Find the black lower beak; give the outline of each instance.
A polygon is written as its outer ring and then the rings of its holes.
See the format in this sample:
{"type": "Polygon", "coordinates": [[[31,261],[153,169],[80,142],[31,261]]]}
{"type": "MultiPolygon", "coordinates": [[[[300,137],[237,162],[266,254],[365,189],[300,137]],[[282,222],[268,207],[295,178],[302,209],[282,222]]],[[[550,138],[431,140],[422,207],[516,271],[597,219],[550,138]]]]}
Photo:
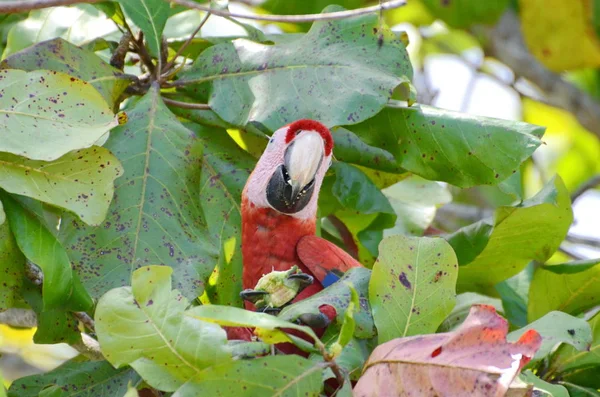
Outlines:
{"type": "Polygon", "coordinates": [[[283,213],[290,214],[296,213],[300,211],[309,203],[314,191],[314,178],[305,186],[295,186],[291,181],[286,168],[283,164],[279,166],[271,177],[267,186],[267,200],[272,207],[278,211],[283,213]]]}

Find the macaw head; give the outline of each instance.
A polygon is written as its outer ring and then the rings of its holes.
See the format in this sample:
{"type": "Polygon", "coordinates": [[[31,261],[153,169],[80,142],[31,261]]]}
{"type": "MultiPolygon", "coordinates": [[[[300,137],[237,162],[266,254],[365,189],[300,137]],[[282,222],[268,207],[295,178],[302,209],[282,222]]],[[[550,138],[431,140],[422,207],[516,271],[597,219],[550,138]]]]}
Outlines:
{"type": "Polygon", "coordinates": [[[275,131],[249,179],[244,190],[245,197],[258,208],[271,208],[281,213],[300,219],[309,219],[316,217],[317,202],[319,193],[325,174],[331,163],[333,144],[332,136],[329,130],[319,122],[312,120],[299,120],[275,131]]]}

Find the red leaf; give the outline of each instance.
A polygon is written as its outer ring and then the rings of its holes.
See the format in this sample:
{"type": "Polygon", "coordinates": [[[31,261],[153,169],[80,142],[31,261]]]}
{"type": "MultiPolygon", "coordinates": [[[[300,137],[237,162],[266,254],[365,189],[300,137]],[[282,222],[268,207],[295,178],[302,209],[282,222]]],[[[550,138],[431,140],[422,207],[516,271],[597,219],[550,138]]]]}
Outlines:
{"type": "Polygon", "coordinates": [[[508,331],[508,322],[497,314],[493,306],[475,305],[462,325],[453,332],[395,339],[379,346],[375,349],[367,362],[363,373],[354,390],[354,396],[457,396],[461,395],[476,396],[501,396],[505,394],[509,386],[520,370],[534,355],[541,345],[541,336],[534,330],[527,331],[516,343],[508,343],[505,338],[508,331]]]}

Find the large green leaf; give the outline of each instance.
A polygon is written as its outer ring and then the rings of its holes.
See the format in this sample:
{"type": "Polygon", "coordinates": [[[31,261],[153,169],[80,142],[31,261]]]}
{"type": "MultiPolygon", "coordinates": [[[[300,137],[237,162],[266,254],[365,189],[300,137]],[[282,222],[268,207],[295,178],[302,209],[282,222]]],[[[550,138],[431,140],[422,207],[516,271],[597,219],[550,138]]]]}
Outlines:
{"type": "Polygon", "coordinates": [[[534,320],[553,310],[560,310],[575,315],[595,306],[600,302],[600,295],[597,290],[600,282],[600,259],[595,259],[593,267],[588,267],[590,261],[588,261],[582,271],[574,273],[562,272],[565,268],[569,269],[568,264],[558,265],[551,265],[537,268],[534,273],[529,293],[528,316],[530,320],[534,320]],[[557,272],[553,271],[556,266],[557,272]]]}
{"type": "Polygon", "coordinates": [[[97,89],[110,106],[114,106],[130,81],[124,78],[121,72],[108,64],[91,51],[80,48],[59,37],[51,40],[39,43],[10,56],[0,63],[0,68],[19,69],[29,71],[44,69],[65,73],[89,83],[97,89]]]}
{"type": "Polygon", "coordinates": [[[364,264],[372,263],[371,257],[376,257],[379,243],[383,237],[383,230],[393,226],[397,218],[395,213],[388,199],[366,174],[361,169],[346,163],[337,161],[333,163],[332,168],[335,172],[335,181],[331,184],[326,180],[323,185],[319,204],[322,216],[328,211],[327,206],[331,206],[336,210],[335,215],[345,223],[359,247],[359,260],[364,264]],[[331,195],[336,199],[332,200],[331,195]]]}
{"type": "Polygon", "coordinates": [[[159,57],[162,38],[162,33],[169,15],[169,3],[162,0],[118,0],[127,15],[143,32],[150,51],[155,57],[159,57]]]}
{"type": "MultiPolygon", "coordinates": [[[[381,27],[376,14],[371,14],[342,20],[325,22],[315,22],[308,33],[294,40],[274,45],[263,45],[243,39],[213,46],[202,53],[191,69],[181,75],[178,84],[188,85],[194,83],[189,90],[207,89],[203,82],[210,85],[210,107],[226,121],[241,126],[255,121],[272,131],[300,118],[310,118],[318,120],[329,126],[358,123],[378,112],[388,101],[394,88],[403,83],[408,83],[412,76],[412,69],[403,43],[395,37],[388,37],[379,48],[378,41],[379,33],[374,33],[372,29],[381,27]]],[[[334,11],[340,8],[330,7],[325,11],[334,11]]]]}
{"type": "Polygon", "coordinates": [[[88,4],[80,4],[72,7],[54,7],[31,11],[26,19],[15,24],[9,31],[6,47],[3,54],[3,58],[22,50],[36,43],[46,40],[61,37],[75,45],[79,45],[98,37],[109,37],[116,38],[120,36],[117,26],[100,11],[88,4]]]}
{"type": "Polygon", "coordinates": [[[374,266],[369,288],[369,298],[378,332],[378,342],[382,343],[397,338],[421,334],[434,333],[455,305],[455,288],[458,271],[457,259],[450,245],[442,238],[408,237],[398,235],[384,239],[380,245],[380,254],[374,266]]]}
{"type": "Polygon", "coordinates": [[[190,302],[177,291],[171,289],[171,275],[173,270],[166,266],[147,266],[133,272],[132,286],[113,289],[100,299],[95,313],[96,329],[102,352],[106,359],[117,368],[130,364],[143,378],[150,385],[163,391],[173,391],[205,369],[219,363],[223,363],[230,359],[231,355],[227,347],[227,339],[225,331],[218,326],[185,315],[184,311],[190,302]]]}
{"type": "Polygon", "coordinates": [[[366,339],[374,336],[376,332],[369,304],[368,294],[369,280],[371,273],[370,269],[360,268],[354,268],[347,271],[341,279],[327,288],[312,296],[291,305],[282,310],[278,317],[285,320],[294,321],[301,315],[306,313],[319,314],[319,307],[322,305],[329,305],[335,308],[337,313],[336,322],[342,324],[345,312],[351,299],[351,292],[348,284],[352,285],[359,295],[360,308],[356,308],[354,315],[356,326],[354,334],[357,338],[361,338],[366,339]]]}
{"type": "Polygon", "coordinates": [[[387,236],[395,234],[416,235],[421,235],[432,223],[436,213],[436,208],[451,201],[452,197],[448,189],[448,187],[433,181],[428,181],[415,175],[411,175],[406,178],[383,190],[382,191],[389,201],[397,216],[396,222],[393,228],[386,230],[383,234],[387,236]]]}
{"type": "Polygon", "coordinates": [[[585,320],[574,317],[562,312],[557,311],[553,311],[528,325],[507,335],[507,341],[516,341],[526,332],[531,329],[536,330],[542,337],[542,344],[540,348],[536,353],[534,359],[541,359],[548,355],[554,347],[561,343],[566,343],[571,345],[581,352],[589,349],[592,342],[592,333],[589,325],[585,320]]]}
{"type": "Polygon", "coordinates": [[[101,147],[94,146],[90,148],[67,153],[59,159],[49,162],[28,159],[7,153],[0,153],[0,187],[12,193],[23,195],[72,211],[84,222],[94,225],[100,224],[104,219],[113,195],[113,188],[114,180],[124,172],[120,163],[109,151],[101,147]]]}
{"type": "MultiPolygon", "coordinates": [[[[554,253],[566,235],[573,218],[569,195],[561,179],[557,176],[546,185],[537,195],[517,206],[513,207],[503,206],[496,209],[493,221],[494,225],[485,248],[468,264],[460,263],[458,286],[459,291],[470,291],[494,294],[493,286],[498,283],[509,278],[522,270],[532,259],[543,263],[554,253]]],[[[460,242],[450,238],[450,243],[457,252],[465,250],[460,242]]]]}
{"type": "Polygon", "coordinates": [[[76,310],[88,310],[92,305],[92,301],[87,292],[80,284],[77,277],[73,272],[69,258],[65,249],[53,234],[31,213],[24,208],[7,194],[2,194],[2,201],[6,210],[6,215],[18,246],[27,259],[36,265],[42,270],[44,278],[42,287],[45,310],[57,308],[76,310]]]}
{"type": "Polygon", "coordinates": [[[555,353],[552,358],[548,376],[555,375],[565,376],[571,372],[587,368],[596,367],[600,367],[600,314],[596,314],[589,322],[592,330],[593,340],[592,344],[588,351],[578,351],[575,347],[568,345],[562,345],[555,353]]]}
{"type": "Polygon", "coordinates": [[[496,290],[500,296],[506,317],[511,325],[515,327],[522,327],[528,324],[527,315],[528,297],[535,266],[534,263],[529,263],[523,270],[516,275],[495,285],[496,290]]]}
{"type": "Polygon", "coordinates": [[[293,397],[302,395],[307,396],[319,396],[322,389],[322,373],[325,366],[295,355],[288,356],[272,356],[248,360],[239,360],[212,367],[202,372],[191,381],[182,386],[172,397],[219,396],[233,396],[242,397],[265,396],[293,397]]]}
{"type": "Polygon", "coordinates": [[[73,345],[82,341],[80,326],[78,319],[64,307],[59,307],[52,309],[48,309],[44,308],[44,299],[40,287],[29,280],[25,279],[20,292],[25,301],[35,313],[36,317],[37,328],[32,341],[37,344],[48,344],[65,343],[73,345]]]}
{"type": "Polygon", "coordinates": [[[67,362],[55,369],[47,373],[29,376],[21,378],[12,383],[8,393],[8,397],[35,397],[44,395],[42,391],[50,387],[58,387],[57,393],[50,394],[53,397],[66,397],[71,396],[75,397],[122,396],[127,390],[128,383],[137,383],[140,377],[130,368],[115,369],[107,361],[100,361],[86,362],[76,358],[67,362]]]}
{"type": "Polygon", "coordinates": [[[107,218],[103,224],[95,228],[87,227],[73,219],[64,219],[61,232],[82,280],[95,299],[112,288],[129,284],[132,271],[138,267],[150,264],[163,264],[174,268],[174,285],[190,300],[202,294],[204,282],[213,270],[217,253],[207,232],[198,200],[202,154],[200,141],[175,118],[160,99],[157,89],[153,88],[128,111],[129,123],[115,129],[105,145],[121,162],[126,174],[119,179],[107,218]]]}
{"type": "MultiPolygon", "coordinates": [[[[11,308],[18,299],[20,290],[24,276],[24,271],[25,259],[18,247],[8,222],[0,223],[0,312],[11,308]]],[[[4,216],[1,201],[0,203],[0,213],[4,216]]]]}
{"type": "Polygon", "coordinates": [[[368,145],[359,137],[351,131],[344,128],[336,128],[331,132],[335,142],[333,151],[335,158],[339,161],[367,167],[373,169],[395,173],[402,173],[403,171],[396,162],[394,156],[387,151],[378,147],[368,145]]]}
{"type": "Polygon", "coordinates": [[[526,123],[482,117],[477,117],[422,105],[417,106],[386,108],[372,118],[360,124],[349,128],[370,145],[382,148],[393,154],[401,167],[427,179],[445,181],[460,187],[466,187],[485,184],[494,185],[504,180],[517,171],[520,164],[529,157],[540,144],[544,128],[526,123]]]}
{"type": "Polygon", "coordinates": [[[213,273],[206,288],[211,303],[234,306],[241,306],[241,299],[239,293],[242,289],[241,222],[241,193],[247,178],[255,165],[255,159],[237,145],[222,128],[216,128],[204,127],[196,124],[191,126],[204,146],[203,153],[202,172],[200,180],[200,204],[205,214],[208,230],[217,242],[220,251],[217,263],[217,270],[213,273]]]}
{"type": "Polygon", "coordinates": [[[511,1],[509,0],[490,0],[486,1],[474,0],[422,0],[432,14],[441,19],[449,25],[458,28],[467,28],[474,24],[493,24],[502,14],[511,1]]]}
{"type": "Polygon", "coordinates": [[[39,160],[54,160],[70,151],[91,146],[112,128],[117,125],[117,121],[108,105],[96,89],[86,82],[63,73],[41,70],[30,72],[19,70],[6,69],[0,71],[0,127],[3,131],[0,143],[0,151],[7,152],[39,160]]]}

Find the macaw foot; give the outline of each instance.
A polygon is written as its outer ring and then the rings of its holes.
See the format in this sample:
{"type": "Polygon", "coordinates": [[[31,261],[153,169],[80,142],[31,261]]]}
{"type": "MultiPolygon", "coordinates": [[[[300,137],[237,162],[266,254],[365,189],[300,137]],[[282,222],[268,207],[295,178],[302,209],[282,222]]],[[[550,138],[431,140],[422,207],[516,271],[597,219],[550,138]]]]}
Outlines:
{"type": "Polygon", "coordinates": [[[258,311],[276,314],[285,306],[291,302],[300,292],[313,283],[314,279],[312,276],[304,273],[297,273],[298,269],[295,266],[288,271],[274,271],[262,277],[254,289],[249,289],[243,290],[240,294],[241,298],[254,304],[258,311]]]}
{"type": "Polygon", "coordinates": [[[325,328],[335,319],[337,314],[336,309],[332,306],[326,304],[319,306],[319,314],[311,313],[306,313],[301,315],[297,318],[296,322],[302,325],[306,325],[312,328],[325,328]]]}

